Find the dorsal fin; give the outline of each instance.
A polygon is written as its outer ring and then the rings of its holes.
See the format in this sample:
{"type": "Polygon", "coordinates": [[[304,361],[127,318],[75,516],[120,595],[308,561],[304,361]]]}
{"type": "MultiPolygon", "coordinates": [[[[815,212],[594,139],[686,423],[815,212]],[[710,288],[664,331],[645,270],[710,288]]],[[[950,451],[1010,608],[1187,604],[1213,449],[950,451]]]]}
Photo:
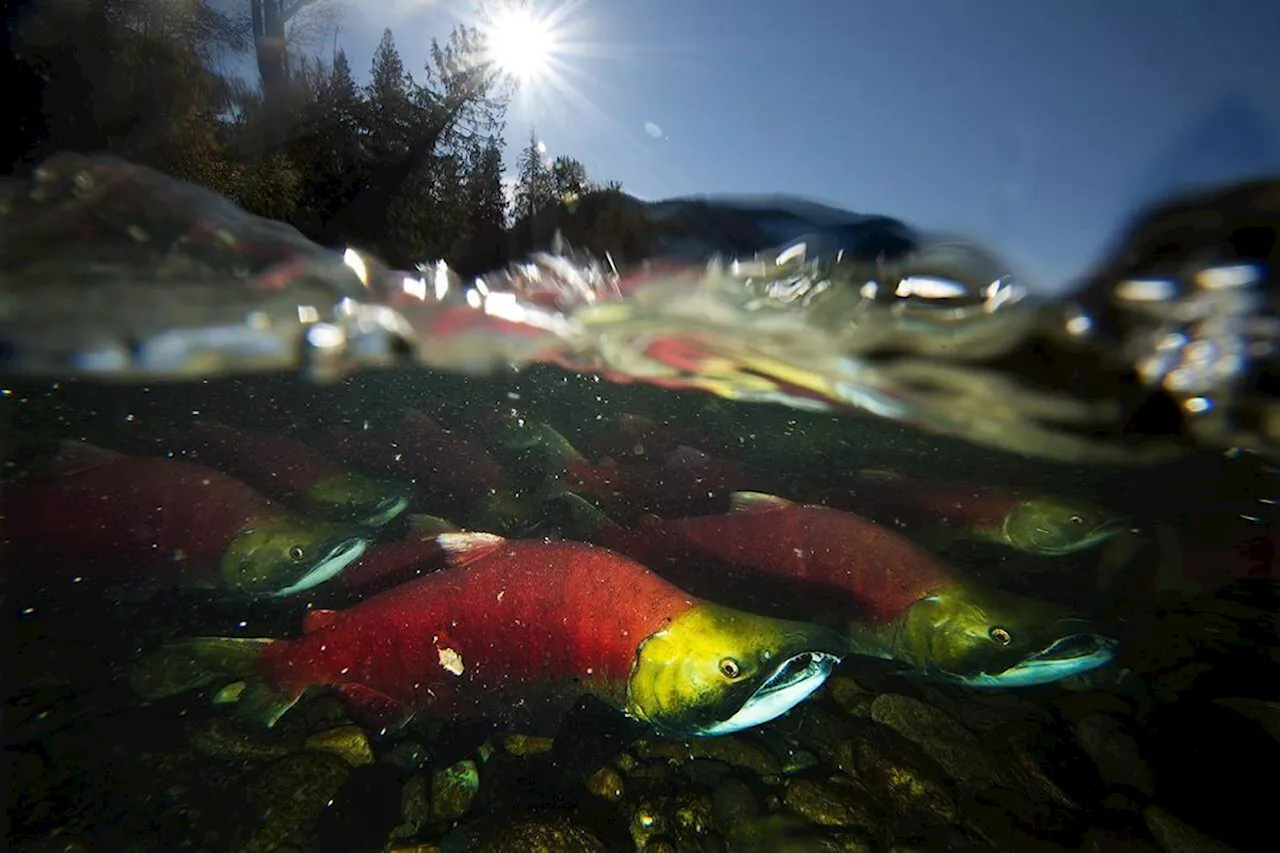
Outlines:
{"type": "Polygon", "coordinates": [[[681,444],[667,454],[663,461],[663,466],[667,468],[706,466],[711,460],[710,455],[696,448],[681,444]]]}
{"type": "Polygon", "coordinates": [[[872,481],[892,481],[905,479],[901,473],[892,470],[884,469],[864,469],[857,472],[856,477],[861,480],[872,481]]]}
{"type": "Polygon", "coordinates": [[[69,476],[102,466],[124,458],[127,454],[82,441],[72,440],[60,440],[54,453],[49,457],[33,464],[30,468],[30,472],[33,476],[54,477],[69,476]]]}
{"type": "Polygon", "coordinates": [[[564,512],[565,529],[571,538],[594,542],[602,530],[615,528],[619,526],[614,522],[595,504],[572,491],[565,490],[556,498],[564,512]]]}
{"type": "Polygon", "coordinates": [[[436,542],[445,553],[448,564],[452,567],[461,566],[483,557],[499,549],[508,540],[495,534],[479,532],[442,533],[436,537],[436,542]]]}
{"type": "Polygon", "coordinates": [[[407,516],[409,529],[414,533],[424,538],[433,537],[443,533],[456,533],[462,531],[457,525],[447,519],[434,515],[418,513],[412,513],[407,516]]]}
{"type": "Polygon", "coordinates": [[[234,435],[239,431],[220,421],[203,417],[194,420],[190,423],[189,428],[192,432],[222,436],[234,435]]]}
{"type": "Polygon", "coordinates": [[[659,424],[655,421],[642,415],[631,413],[623,413],[619,418],[618,427],[620,432],[626,435],[633,435],[639,432],[652,432],[658,428],[659,424]]]}
{"type": "Polygon", "coordinates": [[[343,614],[341,610],[323,609],[314,609],[307,612],[303,621],[303,634],[308,634],[328,628],[340,620],[343,614]]]}
{"type": "Polygon", "coordinates": [[[760,492],[741,491],[730,494],[730,513],[771,511],[793,506],[792,502],[777,496],[760,492]]]}

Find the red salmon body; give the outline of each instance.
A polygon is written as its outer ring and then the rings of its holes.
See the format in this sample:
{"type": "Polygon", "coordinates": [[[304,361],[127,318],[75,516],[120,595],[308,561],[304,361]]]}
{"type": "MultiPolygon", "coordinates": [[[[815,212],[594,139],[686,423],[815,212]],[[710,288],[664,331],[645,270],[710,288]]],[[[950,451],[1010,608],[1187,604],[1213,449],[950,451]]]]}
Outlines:
{"type": "Polygon", "coordinates": [[[479,534],[466,534],[480,546],[470,561],[390,589],[341,613],[318,612],[304,638],[271,644],[263,653],[259,671],[266,682],[288,697],[312,685],[331,685],[355,705],[395,707],[449,716],[493,713],[541,698],[570,698],[589,691],[611,696],[619,705],[641,641],[699,602],[632,560],[604,549],[576,542],[508,541],[479,534]]]}
{"type": "Polygon", "coordinates": [[[964,531],[999,530],[1008,514],[1024,497],[1019,491],[1005,487],[939,482],[924,482],[899,478],[867,477],[852,488],[826,490],[816,497],[815,502],[832,508],[862,514],[884,523],[899,525],[909,533],[922,526],[942,525],[964,531]]]}
{"type": "Polygon", "coordinates": [[[437,543],[436,538],[433,534],[397,541],[383,541],[370,546],[360,559],[344,570],[341,580],[344,586],[354,591],[365,592],[387,587],[443,568],[447,565],[446,553],[437,543]]]}
{"type": "Polygon", "coordinates": [[[246,484],[204,466],[171,459],[133,457],[116,454],[99,464],[62,475],[2,487],[1,491],[4,577],[18,580],[23,572],[50,572],[103,580],[155,581],[165,584],[197,584],[217,576],[219,560],[230,542],[254,520],[280,515],[283,510],[246,484]]]}
{"type": "Polygon", "coordinates": [[[298,441],[282,436],[230,427],[222,424],[202,422],[191,426],[191,456],[198,461],[244,481],[265,494],[277,499],[283,499],[308,488],[323,480],[342,475],[343,469],[327,460],[323,455],[298,441]]]}
{"type": "Polygon", "coordinates": [[[794,504],[765,494],[734,497],[736,510],[727,514],[651,522],[630,530],[607,525],[599,531],[600,543],[640,561],[692,593],[740,607],[776,615],[808,615],[828,609],[870,623],[886,624],[933,591],[956,583],[953,569],[893,531],[853,514],[822,507],[794,504]]]}
{"type": "Polygon", "coordinates": [[[700,449],[708,444],[706,439],[696,430],[677,423],[659,422],[634,414],[624,414],[619,419],[616,429],[589,435],[580,442],[580,449],[591,458],[609,457],[618,460],[634,457],[647,460],[661,460],[669,454],[683,446],[700,449]]]}
{"type": "Polygon", "coordinates": [[[481,446],[443,428],[424,415],[412,411],[395,427],[343,432],[330,442],[330,448],[341,460],[402,480],[411,480],[414,486],[438,503],[469,502],[509,488],[507,478],[498,462],[481,446]]]}
{"type": "Polygon", "coordinates": [[[1280,552],[1275,535],[1255,526],[1223,531],[1217,542],[1185,541],[1166,530],[1163,536],[1164,556],[1151,582],[1156,592],[1171,590],[1191,594],[1211,592],[1240,580],[1251,579],[1280,579],[1280,552]]]}
{"type": "Polygon", "coordinates": [[[749,488],[762,489],[768,487],[763,476],[738,463],[712,457],[688,447],[681,447],[667,455],[661,464],[646,462],[617,462],[608,458],[594,465],[585,460],[571,462],[563,478],[567,489],[592,497],[610,516],[626,523],[631,523],[648,514],[670,517],[713,513],[726,508],[731,494],[749,488]]]}

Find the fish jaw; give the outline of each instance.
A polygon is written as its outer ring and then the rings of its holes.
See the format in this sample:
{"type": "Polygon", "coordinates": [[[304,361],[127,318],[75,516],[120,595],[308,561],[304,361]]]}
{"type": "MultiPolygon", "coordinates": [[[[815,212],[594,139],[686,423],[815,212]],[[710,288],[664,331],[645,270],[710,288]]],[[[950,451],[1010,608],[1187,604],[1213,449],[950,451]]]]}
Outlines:
{"type": "Polygon", "coordinates": [[[716,736],[738,732],[764,724],[784,714],[804,700],[823,685],[841,658],[825,652],[805,652],[787,659],[743,705],[741,709],[728,719],[697,731],[698,736],[716,736]]]}
{"type": "Polygon", "coordinates": [[[335,545],[313,568],[297,581],[271,594],[275,597],[287,597],[313,588],[337,576],[363,555],[368,545],[368,540],[353,536],[335,545]]]}
{"type": "Polygon", "coordinates": [[[335,577],[361,557],[369,540],[359,529],[346,525],[315,520],[291,514],[283,514],[249,522],[223,551],[220,569],[221,587],[238,595],[281,597],[308,590],[335,577]]]}
{"type": "Polygon", "coordinates": [[[409,505],[408,497],[400,496],[385,500],[381,507],[377,508],[369,515],[359,520],[362,525],[372,527],[379,527],[388,523],[400,515],[409,505]]]}
{"type": "Polygon", "coordinates": [[[1034,686],[1046,684],[1094,670],[1107,664],[1115,658],[1116,642],[1100,635],[1083,633],[1069,635],[1056,640],[1043,650],[1028,656],[1008,669],[995,674],[984,673],[956,678],[958,682],[971,687],[997,688],[1034,686]]]}
{"type": "Polygon", "coordinates": [[[317,481],[302,493],[301,502],[306,511],[335,521],[352,522],[371,527],[380,527],[398,516],[409,506],[409,497],[405,490],[391,483],[352,473],[344,473],[317,481]]]}
{"type": "Polygon", "coordinates": [[[714,736],[742,730],[771,720],[791,709],[821,686],[847,649],[847,642],[837,634],[819,626],[761,616],[701,601],[643,640],[627,683],[626,711],[632,716],[648,723],[667,737],[714,736]]]}

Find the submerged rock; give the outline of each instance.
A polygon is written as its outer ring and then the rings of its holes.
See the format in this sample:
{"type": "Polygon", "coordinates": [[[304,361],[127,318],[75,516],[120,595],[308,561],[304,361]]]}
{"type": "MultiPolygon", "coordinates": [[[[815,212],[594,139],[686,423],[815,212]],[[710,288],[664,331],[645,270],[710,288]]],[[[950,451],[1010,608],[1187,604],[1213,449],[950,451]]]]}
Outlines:
{"type": "Polygon", "coordinates": [[[383,760],[411,771],[421,770],[428,765],[431,755],[426,748],[415,740],[405,739],[397,742],[385,753],[383,760]]]}
{"type": "Polygon", "coordinates": [[[922,740],[935,739],[977,746],[978,738],[951,715],[922,701],[901,694],[883,694],[875,697],[871,709],[871,719],[918,743],[922,740]]]}
{"type": "Polygon", "coordinates": [[[629,824],[629,830],[637,850],[642,850],[649,842],[657,837],[665,836],[671,831],[672,823],[669,812],[672,804],[665,798],[656,798],[639,802],[633,810],[629,824]]]}
{"type": "Polygon", "coordinates": [[[1154,795],[1154,783],[1151,770],[1141,755],[1137,741],[1125,731],[1119,721],[1105,714],[1092,714],[1079,719],[1075,728],[1077,741],[1093,761],[1102,780],[1109,786],[1125,786],[1148,798],[1154,795]]]}
{"type": "Polygon", "coordinates": [[[1236,853],[1235,848],[1214,839],[1175,817],[1160,807],[1152,805],[1143,810],[1143,817],[1152,834],[1166,853],[1236,853]]]}
{"type": "Polygon", "coordinates": [[[760,806],[749,785],[740,779],[730,778],[719,784],[712,793],[712,816],[714,824],[722,833],[729,834],[741,822],[756,817],[760,811],[760,806]]]}
{"type": "Polygon", "coordinates": [[[538,737],[527,735],[517,734],[506,737],[503,742],[504,749],[512,755],[521,756],[541,755],[551,752],[554,746],[554,739],[547,737],[538,737]]]}
{"type": "Polygon", "coordinates": [[[948,713],[922,701],[907,696],[895,694],[882,694],[875,699],[871,707],[871,718],[917,744],[920,748],[944,769],[951,779],[963,788],[985,788],[1000,784],[1004,777],[992,759],[980,746],[978,737],[948,713]]]}
{"type": "Polygon", "coordinates": [[[264,768],[247,786],[247,799],[260,816],[258,825],[251,830],[248,838],[239,849],[245,853],[269,853],[278,849],[282,842],[297,833],[303,833],[311,829],[322,812],[339,792],[351,769],[347,762],[329,753],[307,751],[287,756],[264,768]]]}
{"type": "Polygon", "coordinates": [[[419,833],[430,817],[430,791],[426,778],[419,774],[414,774],[406,781],[401,790],[400,809],[400,823],[393,827],[389,835],[392,841],[411,838],[419,833]]]}
{"type": "Polygon", "coordinates": [[[308,749],[332,753],[342,758],[355,768],[373,763],[374,757],[366,734],[359,726],[346,725],[317,732],[306,739],[304,746],[308,749]]]}
{"type": "Polygon", "coordinates": [[[593,833],[569,820],[560,818],[527,818],[510,823],[490,835],[480,845],[480,853],[604,853],[606,847],[593,833]]]}
{"type": "Polygon", "coordinates": [[[836,776],[825,780],[813,779],[794,779],[788,783],[784,796],[784,804],[794,812],[821,826],[845,829],[855,828],[863,831],[870,837],[878,836],[880,826],[878,811],[870,795],[849,779],[836,776]]]}
{"type": "Polygon", "coordinates": [[[945,825],[955,821],[957,810],[955,787],[945,771],[917,745],[885,726],[870,722],[856,737],[841,742],[836,749],[840,768],[857,780],[879,801],[906,824],[945,825]]]}
{"type": "Polygon", "coordinates": [[[1234,711],[1239,714],[1260,724],[1267,733],[1278,742],[1280,742],[1280,702],[1243,698],[1225,698],[1214,700],[1216,704],[1234,711]]]}
{"type": "Polygon", "coordinates": [[[436,823],[449,823],[461,817],[468,811],[480,785],[479,770],[475,762],[467,759],[445,768],[438,770],[433,774],[431,789],[431,816],[436,823]]]}
{"type": "Polygon", "coordinates": [[[760,776],[775,776],[781,773],[782,767],[778,759],[766,750],[740,737],[725,736],[684,741],[643,741],[637,744],[637,750],[644,759],[665,759],[680,766],[693,758],[705,758],[722,762],[733,767],[741,768],[760,776]]]}
{"type": "Polygon", "coordinates": [[[339,791],[320,816],[315,827],[318,843],[318,853],[346,853],[350,851],[381,850],[402,820],[401,795],[405,772],[392,764],[378,763],[353,768],[339,791]]]}
{"type": "Polygon", "coordinates": [[[673,825],[677,841],[683,843],[687,841],[697,844],[698,840],[712,831],[714,825],[713,812],[713,804],[709,796],[697,794],[684,794],[678,797],[672,816],[673,825]]]}
{"type": "Polygon", "coordinates": [[[805,702],[774,722],[771,728],[781,733],[792,742],[814,753],[827,762],[833,764],[838,762],[837,745],[842,741],[855,735],[861,725],[861,721],[849,719],[826,709],[814,702],[805,702]]]}
{"type": "Polygon", "coordinates": [[[831,700],[847,714],[852,717],[869,717],[872,704],[876,697],[875,693],[860,684],[850,677],[841,675],[832,677],[828,681],[826,687],[831,700]]]}
{"type": "Polygon", "coordinates": [[[876,848],[856,835],[831,831],[814,825],[792,813],[781,813],[745,820],[737,824],[726,835],[730,852],[735,853],[872,853],[876,848]]]}
{"type": "Polygon", "coordinates": [[[189,722],[185,727],[190,745],[197,753],[216,758],[239,759],[261,759],[278,758],[288,754],[293,750],[285,744],[268,738],[257,732],[251,732],[237,725],[229,718],[217,716],[202,720],[189,722]]]}
{"type": "Polygon", "coordinates": [[[626,790],[624,780],[620,772],[613,767],[605,766],[588,776],[584,783],[588,792],[609,802],[618,802],[622,800],[626,790]]]}
{"type": "Polygon", "coordinates": [[[1161,853],[1161,849],[1154,840],[1150,840],[1143,835],[1130,831],[1120,832],[1097,827],[1087,830],[1078,853],[1161,853]]]}

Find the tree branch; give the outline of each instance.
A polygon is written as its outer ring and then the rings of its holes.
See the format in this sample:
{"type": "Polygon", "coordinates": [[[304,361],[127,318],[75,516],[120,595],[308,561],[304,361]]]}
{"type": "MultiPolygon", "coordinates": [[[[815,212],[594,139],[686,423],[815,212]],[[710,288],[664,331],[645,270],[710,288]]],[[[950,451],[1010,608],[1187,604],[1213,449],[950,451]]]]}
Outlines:
{"type": "Polygon", "coordinates": [[[282,20],[286,21],[290,20],[305,7],[315,4],[318,0],[296,0],[286,8],[282,1],[280,8],[280,12],[282,20]]]}

